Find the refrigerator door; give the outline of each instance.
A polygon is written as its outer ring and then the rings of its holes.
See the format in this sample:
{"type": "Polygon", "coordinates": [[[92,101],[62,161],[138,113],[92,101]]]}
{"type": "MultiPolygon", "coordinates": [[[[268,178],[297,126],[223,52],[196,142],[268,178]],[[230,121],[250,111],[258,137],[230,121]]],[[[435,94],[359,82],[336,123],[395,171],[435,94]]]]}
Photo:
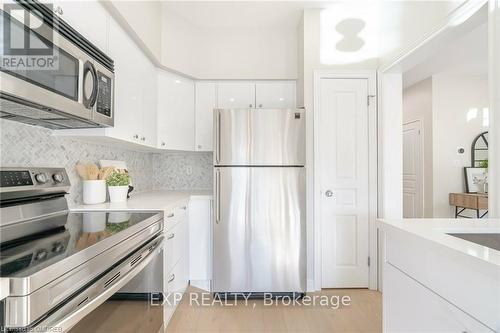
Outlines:
{"type": "Polygon", "coordinates": [[[223,167],[215,169],[215,204],[213,256],[214,260],[213,275],[213,292],[306,292],[306,272],[305,167],[223,167]]]}
{"type": "Polygon", "coordinates": [[[301,109],[216,109],[214,113],[214,138],[215,146],[214,165],[239,166],[259,165],[274,166],[305,166],[305,110],[301,109]]]}

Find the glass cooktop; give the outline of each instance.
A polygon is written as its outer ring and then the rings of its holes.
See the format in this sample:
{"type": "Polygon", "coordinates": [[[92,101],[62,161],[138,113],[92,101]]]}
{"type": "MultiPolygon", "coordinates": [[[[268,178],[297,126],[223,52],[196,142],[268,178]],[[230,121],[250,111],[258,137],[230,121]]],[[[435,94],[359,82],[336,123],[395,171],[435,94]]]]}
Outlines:
{"type": "Polygon", "coordinates": [[[46,218],[17,223],[13,225],[2,227],[0,231],[0,277],[23,277],[31,274],[87,248],[128,228],[158,214],[154,212],[130,212],[119,211],[115,212],[67,212],[46,218]]]}

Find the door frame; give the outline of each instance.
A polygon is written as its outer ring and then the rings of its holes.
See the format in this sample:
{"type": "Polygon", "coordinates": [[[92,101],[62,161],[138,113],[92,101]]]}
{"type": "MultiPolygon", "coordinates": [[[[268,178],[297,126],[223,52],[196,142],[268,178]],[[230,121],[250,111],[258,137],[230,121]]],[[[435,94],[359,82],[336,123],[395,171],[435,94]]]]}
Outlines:
{"type": "MultiPolygon", "coordinates": [[[[421,119],[413,119],[415,120],[408,121],[403,123],[403,129],[402,136],[403,134],[405,125],[416,123],[418,124],[419,136],[419,153],[420,157],[419,170],[417,185],[420,192],[420,196],[421,216],[420,218],[424,218],[425,214],[425,194],[424,169],[425,165],[424,146],[424,136],[425,134],[423,130],[424,121],[421,119]]],[[[403,191],[404,189],[404,184],[403,185],[403,191]]],[[[403,148],[404,150],[404,145],[403,148]]],[[[404,178],[403,181],[404,182],[404,178]]]]}
{"type": "MultiPolygon", "coordinates": [[[[369,165],[369,189],[369,255],[370,259],[369,274],[369,289],[376,290],[378,285],[377,230],[376,226],[377,210],[377,184],[378,166],[377,157],[378,153],[377,116],[377,75],[375,70],[336,70],[322,69],[314,71],[314,99],[313,128],[318,128],[319,115],[320,109],[320,88],[322,79],[366,79],[368,82],[368,90],[369,102],[368,109],[369,165]]],[[[313,134],[314,156],[314,165],[313,172],[314,176],[313,195],[313,223],[314,237],[314,290],[321,290],[322,283],[321,279],[322,259],[321,222],[318,212],[321,210],[321,198],[319,172],[319,146],[317,137],[313,134]]]]}

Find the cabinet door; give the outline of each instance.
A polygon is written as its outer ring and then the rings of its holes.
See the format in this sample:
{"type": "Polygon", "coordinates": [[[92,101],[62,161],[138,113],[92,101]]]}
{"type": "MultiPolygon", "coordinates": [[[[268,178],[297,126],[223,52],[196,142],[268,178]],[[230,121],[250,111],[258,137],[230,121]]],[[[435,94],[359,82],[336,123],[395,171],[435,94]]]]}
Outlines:
{"type": "Polygon", "coordinates": [[[195,88],[195,151],[213,151],[213,109],[217,107],[216,83],[210,82],[197,82],[195,88]]]}
{"type": "Polygon", "coordinates": [[[156,147],[157,143],[157,95],[158,91],[157,86],[157,76],[156,69],[152,63],[149,63],[149,59],[145,59],[147,63],[144,69],[144,78],[142,88],[143,88],[142,115],[142,120],[141,141],[147,145],[156,147]]]}
{"type": "Polygon", "coordinates": [[[256,84],[256,108],[296,108],[296,86],[294,81],[283,81],[281,82],[260,82],[256,84]]]}
{"type": "Polygon", "coordinates": [[[101,3],[97,1],[55,1],[53,5],[53,9],[60,7],[62,11],[60,17],[102,51],[106,53],[108,52],[108,33],[109,15],[101,3]],[[91,23],[90,21],[86,18],[91,18],[91,23]]]}
{"type": "Polygon", "coordinates": [[[237,108],[255,108],[255,84],[250,82],[219,82],[217,90],[217,100],[218,108],[228,109],[237,108]]]}
{"type": "Polygon", "coordinates": [[[115,63],[115,124],[113,128],[109,129],[111,135],[118,138],[139,143],[142,130],[143,121],[142,120],[143,82],[142,83],[143,76],[142,72],[143,68],[141,64],[144,60],[143,56],[135,44],[114,20],[110,19],[110,28],[109,54],[115,63]]]}
{"type": "Polygon", "coordinates": [[[184,78],[162,70],[158,70],[158,106],[157,110],[158,114],[158,146],[165,149],[191,151],[194,150],[194,83],[191,79],[184,78]]]}
{"type": "Polygon", "coordinates": [[[494,332],[478,321],[397,269],[390,264],[384,262],[383,281],[384,285],[383,302],[383,314],[384,332],[494,332]]]}

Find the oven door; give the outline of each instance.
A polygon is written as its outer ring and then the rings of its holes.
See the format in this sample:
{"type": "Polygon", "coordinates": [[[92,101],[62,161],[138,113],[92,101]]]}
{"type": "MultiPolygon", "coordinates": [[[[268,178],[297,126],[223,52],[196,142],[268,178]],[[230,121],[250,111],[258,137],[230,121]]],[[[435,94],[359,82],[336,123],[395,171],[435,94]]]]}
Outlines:
{"type": "Polygon", "coordinates": [[[4,49],[8,47],[10,51],[4,50],[5,54],[14,57],[18,62],[2,62],[0,69],[1,92],[12,97],[88,120],[92,120],[93,111],[97,96],[97,73],[92,59],[78,47],[62,36],[55,30],[43,23],[35,29],[32,29],[9,14],[4,10],[0,10],[0,23],[2,27],[10,26],[10,39],[3,44],[4,49]],[[33,45],[37,45],[39,50],[45,50],[42,55],[32,49],[33,45]],[[30,41],[28,45],[24,44],[26,40],[30,41]]]}
{"type": "Polygon", "coordinates": [[[163,331],[164,326],[163,319],[162,290],[161,283],[151,283],[153,278],[161,282],[163,255],[163,236],[159,236],[142,247],[126,260],[106,273],[85,290],[73,297],[65,304],[47,317],[47,319],[37,324],[35,329],[47,329],[74,333],[95,332],[110,333],[117,332],[124,333],[131,332],[157,333],[163,331]],[[159,272],[159,275],[147,274],[148,278],[144,281],[144,272],[159,272]],[[142,288],[136,288],[139,284],[142,288]],[[131,289],[138,292],[130,292],[131,289]]]}

